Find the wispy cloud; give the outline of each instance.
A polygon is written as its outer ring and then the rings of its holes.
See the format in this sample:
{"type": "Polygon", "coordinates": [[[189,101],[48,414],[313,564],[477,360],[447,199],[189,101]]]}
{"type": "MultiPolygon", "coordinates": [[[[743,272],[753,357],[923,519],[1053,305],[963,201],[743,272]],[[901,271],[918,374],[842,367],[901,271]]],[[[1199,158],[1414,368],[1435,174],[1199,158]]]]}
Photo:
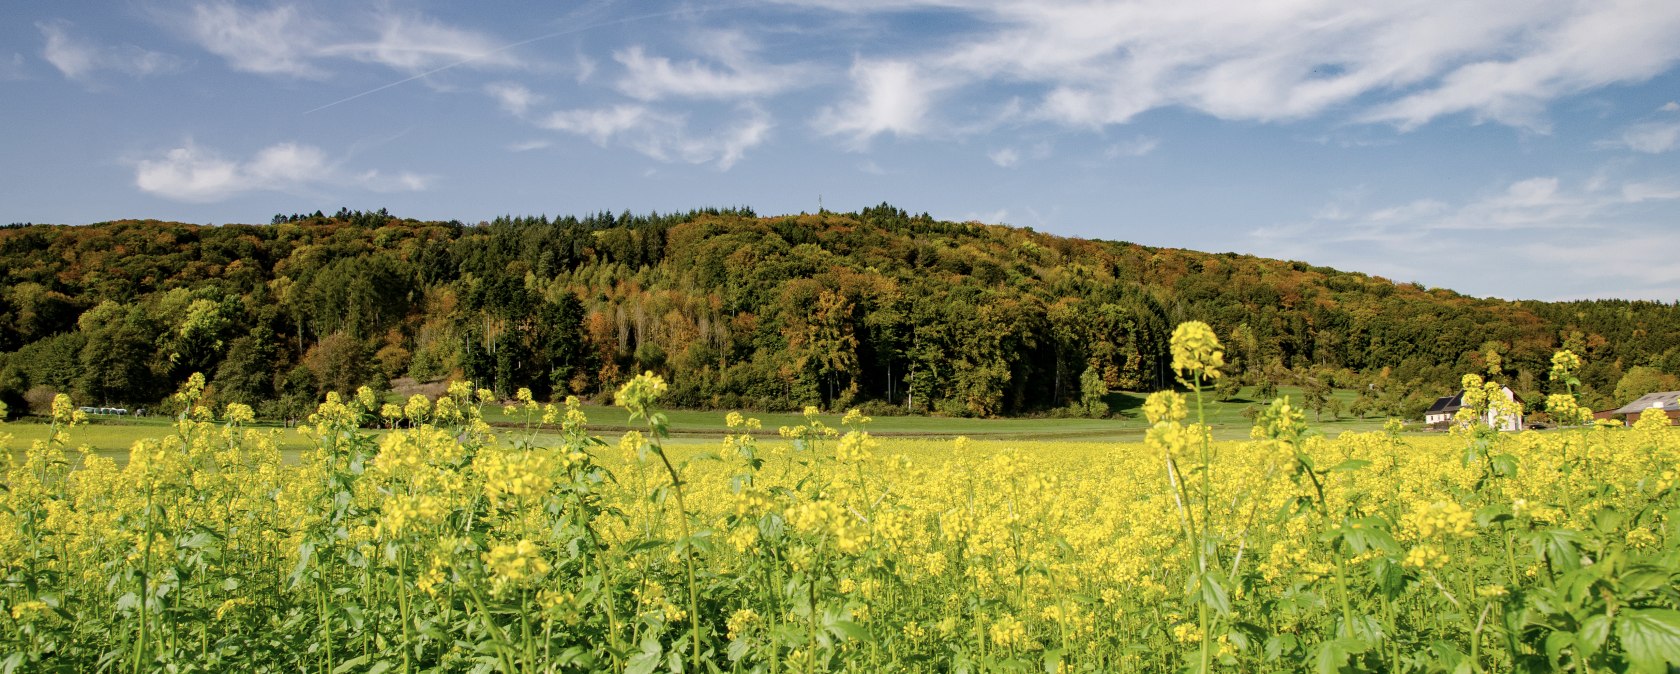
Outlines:
{"type": "Polygon", "coordinates": [[[1619,138],[1598,143],[1599,147],[1624,148],[1643,153],[1656,154],[1667,152],[1680,147],[1680,119],[1675,119],[1672,113],[1680,112],[1680,104],[1672,101],[1659,108],[1659,113],[1667,113],[1668,119],[1654,120],[1633,124],[1624,129],[1619,138]]]}
{"type": "Polygon", "coordinates": [[[988,153],[988,156],[994,164],[1001,167],[1008,168],[1015,166],[1020,160],[1019,152],[1012,148],[1003,148],[988,153]]]}
{"type": "Polygon", "coordinates": [[[746,105],[737,108],[736,118],[726,127],[712,134],[696,134],[691,130],[686,116],[658,111],[642,105],[623,104],[609,107],[564,110],[552,113],[538,123],[540,127],[584,136],[601,146],[622,145],[662,162],[713,163],[721,170],[727,170],[744,157],[746,151],[765,142],[773,125],[768,114],[758,106],[746,105]]]}
{"type": "Polygon", "coordinates": [[[533,106],[543,101],[545,97],[532,91],[523,85],[507,82],[496,82],[484,86],[485,93],[497,100],[503,110],[517,117],[524,117],[533,106]]]}
{"type": "Polygon", "coordinates": [[[1112,159],[1122,157],[1142,157],[1148,155],[1160,146],[1160,139],[1146,136],[1139,136],[1131,140],[1113,144],[1107,147],[1104,153],[1106,157],[1112,159]]]}
{"type": "Polygon", "coordinates": [[[1680,180],[1617,181],[1601,177],[1577,183],[1547,175],[1516,181],[1457,204],[1431,198],[1374,207],[1364,205],[1365,191],[1353,191],[1325,205],[1311,220],[1252,230],[1249,241],[1257,254],[1298,259],[1379,274],[1403,281],[1428,279],[1431,284],[1471,293],[1509,298],[1549,299],[1616,294],[1623,297],[1674,300],[1680,298],[1663,295],[1680,277],[1680,263],[1669,251],[1680,250],[1680,231],[1666,225],[1666,215],[1680,199],[1680,180]],[[1488,274],[1490,255],[1503,261],[1498,274],[1488,274]],[[1540,297],[1530,288],[1562,288],[1540,297]]]}
{"type": "MultiPolygon", "coordinates": [[[[1598,3],[1552,0],[1469,3],[1441,0],[1381,4],[1324,2],[1232,3],[1221,0],[887,0],[876,2],[785,0],[835,11],[866,14],[926,9],[966,14],[988,28],[893,58],[921,65],[920,77],[935,77],[957,89],[976,91],[992,83],[1038,89],[1028,111],[1038,119],[1082,128],[1124,123],[1149,110],[1176,105],[1225,119],[1289,121],[1336,112],[1356,121],[1388,123],[1407,130],[1452,113],[1544,131],[1546,105],[1557,98],[1608,85],[1646,80],[1680,61],[1680,5],[1666,0],[1616,0],[1598,3]]],[[[861,134],[904,128],[902,124],[856,122],[847,130],[861,134]]],[[[856,119],[920,119],[917,115],[857,114],[856,119]]]]}
{"type": "Polygon", "coordinates": [[[551,141],[540,139],[536,139],[508,144],[507,149],[512,152],[526,152],[544,149],[552,145],[551,141]]]}
{"type": "MultiPolygon", "coordinates": [[[[63,74],[67,79],[85,82],[92,81],[99,71],[109,71],[140,77],[176,70],[181,66],[180,58],[131,45],[100,45],[90,40],[73,35],[70,22],[61,20],[39,22],[37,26],[45,41],[40,55],[63,74]]],[[[21,55],[14,54],[13,65],[8,71],[22,72],[21,55]]]]}
{"type": "Polygon", "coordinates": [[[377,192],[421,191],[433,182],[430,177],[408,172],[388,174],[376,170],[348,171],[319,148],[290,142],[276,144],[260,150],[247,160],[228,159],[213,150],[200,147],[189,141],[180,147],[169,150],[159,157],[136,161],[135,185],[142,191],[173,200],[188,202],[216,202],[245,193],[263,191],[296,192],[319,187],[346,185],[377,192]]]}
{"type": "Polygon", "coordinates": [[[379,26],[377,39],[365,41],[348,40],[320,47],[322,56],[342,56],[365,62],[383,65],[402,72],[415,73],[455,63],[461,63],[480,68],[505,68],[518,66],[523,63],[505,48],[505,44],[484,33],[448,25],[424,15],[405,13],[382,12],[375,15],[374,22],[379,26]]]}
{"type": "Polygon", "coordinates": [[[450,25],[423,14],[381,8],[353,22],[318,16],[295,4],[277,4],[265,9],[247,8],[227,1],[197,4],[185,17],[165,16],[165,22],[183,25],[188,36],[207,51],[222,57],[233,70],[319,80],[329,73],[324,63],[336,59],[381,65],[397,71],[413,74],[456,63],[477,68],[513,68],[524,64],[503,42],[486,33],[450,25]]]}
{"type": "Polygon", "coordinates": [[[313,78],[323,77],[326,73],[313,63],[323,35],[333,29],[330,22],[306,15],[297,6],[278,4],[266,10],[248,10],[226,2],[196,5],[180,24],[202,48],[222,58],[235,70],[261,74],[313,78]]]}
{"type": "Polygon", "coordinates": [[[740,32],[708,33],[697,41],[708,46],[709,55],[717,66],[699,60],[675,61],[666,57],[649,55],[641,45],[616,52],[613,57],[625,68],[625,75],[615,84],[618,91],[632,98],[649,101],[671,98],[690,98],[735,100],[761,98],[809,84],[813,71],[811,67],[800,64],[775,65],[762,63],[757,59],[752,41],[740,32]]]}
{"type": "Polygon", "coordinates": [[[1680,121],[1663,123],[1648,123],[1635,125],[1625,130],[1620,140],[1620,145],[1629,149],[1640,152],[1654,154],[1671,151],[1680,145],[1680,121]]]}

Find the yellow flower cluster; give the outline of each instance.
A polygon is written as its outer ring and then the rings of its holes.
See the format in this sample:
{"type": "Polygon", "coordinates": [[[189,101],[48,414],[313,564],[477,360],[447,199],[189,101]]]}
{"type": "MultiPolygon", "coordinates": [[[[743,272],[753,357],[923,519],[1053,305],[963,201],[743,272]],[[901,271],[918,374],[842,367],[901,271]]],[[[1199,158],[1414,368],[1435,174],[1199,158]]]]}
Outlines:
{"type": "Polygon", "coordinates": [[[1221,376],[1220,368],[1224,366],[1224,354],[1216,334],[1208,324],[1198,321],[1190,321],[1179,324],[1175,329],[1169,343],[1172,360],[1171,366],[1181,377],[1214,380],[1221,376]]]}
{"type": "Polygon", "coordinates": [[[1006,649],[1027,646],[1028,636],[1026,625],[1011,614],[1005,613],[994,620],[988,629],[988,635],[995,646],[1006,649]]]}
{"type": "Polygon", "coordinates": [[[549,493],[555,482],[554,471],[558,462],[552,450],[503,450],[489,448],[480,452],[474,460],[474,468],[484,477],[484,492],[494,507],[506,509],[531,506],[549,493]]]}
{"type": "Polygon", "coordinates": [[[1413,510],[1401,519],[1402,533],[1408,540],[1432,540],[1473,538],[1476,534],[1474,514],[1454,501],[1438,501],[1430,503],[1419,503],[1414,505],[1413,510]]]}
{"type": "Polygon", "coordinates": [[[550,567],[549,563],[542,555],[536,543],[528,539],[520,539],[513,543],[496,543],[483,556],[483,561],[489,571],[494,591],[499,592],[515,587],[526,585],[539,579],[547,573],[550,567]]]}
{"type": "Polygon", "coordinates": [[[750,608],[744,608],[733,611],[726,622],[728,640],[735,641],[743,636],[760,621],[760,616],[756,611],[750,608]]]}

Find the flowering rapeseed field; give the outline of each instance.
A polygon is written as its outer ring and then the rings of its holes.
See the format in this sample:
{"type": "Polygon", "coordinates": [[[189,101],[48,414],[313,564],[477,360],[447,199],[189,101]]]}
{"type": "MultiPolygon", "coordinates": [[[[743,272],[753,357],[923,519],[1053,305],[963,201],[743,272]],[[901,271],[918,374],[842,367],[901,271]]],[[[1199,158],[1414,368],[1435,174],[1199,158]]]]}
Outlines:
{"type": "Polygon", "coordinates": [[[1251,442],[1214,442],[1196,420],[1196,389],[1218,374],[1217,341],[1191,334],[1175,338],[1174,360],[1193,394],[1158,393],[1146,407],[1154,426],[1145,444],[888,441],[869,436],[867,419],[853,412],[832,428],[811,409],[804,424],[774,432],[732,413],[729,436],[713,449],[666,448],[658,377],[636,377],[618,401],[643,429],[609,442],[587,435],[579,408],[518,400],[525,427],[492,429],[479,416],[491,395],[457,383],[444,398],[375,407],[373,395],[327,400],[303,430],[315,445],[297,466],[282,466],[273,433],[245,429],[251,410],[234,404],[214,415],[195,380],[179,396],[186,410],[169,436],[136,444],[126,465],[71,449],[79,415],[61,399],[52,435],[12,461],[0,497],[2,671],[542,672],[1107,671],[1667,671],[1680,664],[1680,432],[1650,419],[1634,428],[1585,427],[1550,433],[1499,434],[1477,427],[1428,439],[1391,432],[1315,436],[1281,399],[1260,416],[1251,442]],[[532,444],[545,427],[561,434],[549,447],[532,444]],[[375,437],[367,425],[396,427],[375,437]]]}

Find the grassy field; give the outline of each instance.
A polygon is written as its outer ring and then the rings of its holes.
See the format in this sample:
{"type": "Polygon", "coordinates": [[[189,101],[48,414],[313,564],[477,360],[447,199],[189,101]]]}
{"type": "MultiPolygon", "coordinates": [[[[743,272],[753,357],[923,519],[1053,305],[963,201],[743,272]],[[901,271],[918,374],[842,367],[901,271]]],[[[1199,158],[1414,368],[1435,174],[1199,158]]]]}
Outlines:
{"type": "MultiPolygon", "coordinates": [[[[1147,394],[1124,392],[1108,396],[1114,415],[1104,419],[1030,417],[986,419],[916,416],[877,416],[870,425],[871,433],[885,437],[952,438],[958,436],[999,441],[1140,442],[1148,424],[1139,410],[1147,394]]],[[[121,459],[136,440],[173,433],[172,419],[161,417],[133,419],[95,418],[94,422],[77,429],[72,440],[77,447],[86,445],[103,455],[121,459]]],[[[668,412],[674,443],[713,443],[724,436],[726,412],[714,410],[673,410],[668,412]]],[[[1223,402],[1207,399],[1204,412],[1217,440],[1246,440],[1252,422],[1242,414],[1246,408],[1257,403],[1245,399],[1223,402]]],[[[608,437],[628,429],[625,411],[608,406],[584,405],[591,431],[608,437]]],[[[14,436],[10,447],[14,452],[47,435],[48,426],[32,418],[4,425],[4,432],[14,436]]],[[[1313,424],[1327,434],[1381,429],[1384,419],[1376,418],[1329,420],[1313,424]]],[[[282,452],[290,459],[310,443],[294,429],[260,421],[255,427],[277,430],[282,452]]],[[[777,427],[802,425],[804,417],[797,413],[759,412],[746,414],[759,419],[771,434],[777,427]]],[[[484,418],[510,436],[510,426],[519,426],[523,417],[504,414],[500,407],[486,406],[484,418]]],[[[1300,390],[1282,386],[1279,393],[1300,401],[1300,390]]],[[[838,427],[841,414],[824,414],[824,422],[838,427]]],[[[1337,391],[1337,398],[1353,399],[1352,391],[1337,391]]]]}

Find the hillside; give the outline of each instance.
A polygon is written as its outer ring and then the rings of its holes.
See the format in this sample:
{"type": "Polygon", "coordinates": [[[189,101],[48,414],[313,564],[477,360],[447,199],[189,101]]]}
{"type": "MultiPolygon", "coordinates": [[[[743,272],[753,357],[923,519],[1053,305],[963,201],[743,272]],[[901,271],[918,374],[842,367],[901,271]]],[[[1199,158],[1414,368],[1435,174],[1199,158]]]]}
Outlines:
{"type": "Polygon", "coordinates": [[[542,398],[571,394],[604,399],[629,373],[653,369],[671,380],[674,405],[792,410],[807,405],[986,416],[1046,412],[1079,404],[1082,374],[1112,390],[1148,390],[1168,385],[1166,339],[1176,322],[1198,318],[1214,325],[1227,345],[1233,383],[1357,389],[1354,413],[1407,414],[1453,388],[1460,373],[1484,370],[1485,352],[1499,352],[1507,378],[1528,401],[1543,400],[1550,354],[1565,343],[1585,356],[1586,403],[1604,408],[1626,377],[1665,383],[1680,373],[1680,309],[1671,304],[1619,301],[1548,303],[1482,299],[1296,262],[1051,236],[1023,228],[938,221],[884,205],[854,213],[761,217],[747,210],[707,210],[675,215],[502,218],[475,226],[399,219],[383,211],[277,216],[271,224],[207,226],[151,221],[122,221],[80,226],[13,226],[0,232],[0,394],[14,410],[59,390],[90,404],[155,404],[195,370],[207,374],[219,399],[251,403],[268,416],[296,415],[326,391],[464,376],[505,394],[526,386],[542,398]]]}

